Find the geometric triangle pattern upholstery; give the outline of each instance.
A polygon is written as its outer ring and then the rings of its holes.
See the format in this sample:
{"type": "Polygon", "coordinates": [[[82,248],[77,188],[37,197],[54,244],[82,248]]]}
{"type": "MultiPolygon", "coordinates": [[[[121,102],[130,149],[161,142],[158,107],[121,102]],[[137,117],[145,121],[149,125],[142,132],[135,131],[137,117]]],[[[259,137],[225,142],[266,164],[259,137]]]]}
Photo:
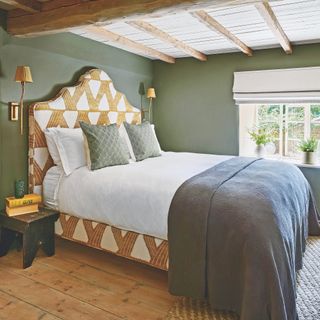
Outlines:
{"type": "MultiPolygon", "coordinates": [[[[79,128],[79,121],[102,125],[116,123],[119,127],[124,121],[134,124],[141,123],[141,113],[139,109],[131,105],[123,93],[116,90],[111,79],[102,69],[92,69],[81,76],[76,86],[63,88],[56,97],[51,100],[32,104],[29,109],[29,192],[42,194],[42,183],[46,173],[53,165],[53,161],[48,151],[44,131],[47,127],[79,128]]],[[[61,212],[59,219],[56,223],[56,234],[64,238],[92,247],[114,253],[121,256],[148,264],[164,270],[168,270],[168,241],[120,229],[97,222],[78,218],[61,212]]]]}
{"type": "Polygon", "coordinates": [[[46,140],[43,132],[45,128],[56,127],[75,128],[79,127],[79,121],[102,125],[114,123],[120,124],[125,121],[136,124],[141,122],[141,115],[140,110],[132,106],[128,101],[124,94],[116,90],[111,79],[104,71],[97,69],[92,69],[80,77],[78,84],[73,87],[69,87],[63,88],[55,98],[49,101],[35,103],[30,106],[29,113],[29,186],[30,192],[41,193],[42,189],[42,182],[47,171],[53,164],[53,162],[47,150],[46,140]]]}
{"type": "Polygon", "coordinates": [[[82,219],[62,213],[60,213],[60,217],[56,224],[56,234],[63,238],[91,247],[108,252],[158,268],[164,270],[168,270],[168,241],[145,235],[142,235],[134,232],[121,230],[115,227],[101,223],[97,223],[90,220],[82,219]]]}

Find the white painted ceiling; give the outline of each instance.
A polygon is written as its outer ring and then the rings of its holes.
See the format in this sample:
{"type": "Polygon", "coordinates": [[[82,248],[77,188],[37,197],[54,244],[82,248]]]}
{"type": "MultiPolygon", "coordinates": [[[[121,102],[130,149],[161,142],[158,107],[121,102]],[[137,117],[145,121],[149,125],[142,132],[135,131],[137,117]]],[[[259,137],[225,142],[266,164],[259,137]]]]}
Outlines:
{"type": "MultiPolygon", "coordinates": [[[[175,14],[154,18],[142,19],[150,23],[193,48],[207,55],[240,51],[235,45],[223,36],[215,32],[200,22],[188,12],[175,14]]],[[[232,33],[248,46],[254,50],[276,47],[280,47],[280,44],[254,5],[242,5],[244,6],[222,7],[205,10],[209,14],[232,33]]],[[[281,0],[269,2],[272,8],[285,33],[292,44],[294,45],[320,42],[320,0],[281,0]]],[[[129,25],[124,21],[102,26],[108,30],[166,54],[177,58],[189,56],[187,54],[169,44],[158,39],[149,34],[129,25]]],[[[132,49],[118,44],[118,43],[107,41],[96,35],[89,32],[84,28],[72,29],[73,33],[123,49],[135,53],[132,49]]]]}

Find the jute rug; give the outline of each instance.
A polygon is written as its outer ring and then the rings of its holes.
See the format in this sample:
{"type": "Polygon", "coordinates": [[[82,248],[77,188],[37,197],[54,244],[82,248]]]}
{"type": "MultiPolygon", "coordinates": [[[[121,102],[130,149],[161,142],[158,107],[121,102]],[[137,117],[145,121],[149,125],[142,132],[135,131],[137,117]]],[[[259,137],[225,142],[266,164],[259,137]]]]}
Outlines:
{"type": "MultiPolygon", "coordinates": [[[[308,241],[307,249],[304,256],[304,267],[299,273],[298,277],[297,304],[299,320],[320,320],[320,238],[311,237],[308,241]]],[[[238,320],[237,316],[228,312],[219,312],[211,310],[207,303],[204,301],[193,300],[188,298],[179,298],[172,308],[169,312],[166,320],[238,320]]]]}

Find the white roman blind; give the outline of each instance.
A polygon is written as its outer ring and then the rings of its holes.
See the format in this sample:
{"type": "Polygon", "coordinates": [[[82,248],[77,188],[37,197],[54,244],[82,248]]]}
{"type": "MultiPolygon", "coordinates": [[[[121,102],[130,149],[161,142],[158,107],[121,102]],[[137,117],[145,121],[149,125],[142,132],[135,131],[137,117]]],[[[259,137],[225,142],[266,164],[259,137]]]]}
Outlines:
{"type": "Polygon", "coordinates": [[[311,67],[307,68],[283,69],[236,72],[234,72],[234,83],[233,87],[234,99],[237,105],[244,104],[285,103],[311,103],[320,102],[320,67],[311,67]]]}

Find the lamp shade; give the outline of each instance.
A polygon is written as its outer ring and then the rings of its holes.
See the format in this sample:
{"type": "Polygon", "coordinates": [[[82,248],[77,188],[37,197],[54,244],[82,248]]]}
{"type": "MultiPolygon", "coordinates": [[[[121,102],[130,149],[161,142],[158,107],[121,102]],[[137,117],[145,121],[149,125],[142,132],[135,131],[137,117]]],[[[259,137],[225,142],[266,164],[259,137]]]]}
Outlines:
{"type": "Polygon", "coordinates": [[[30,67],[26,66],[17,66],[15,77],[15,81],[18,82],[26,82],[30,83],[33,82],[32,76],[31,73],[30,67]]]}
{"type": "Polygon", "coordinates": [[[156,96],[155,89],[153,88],[149,88],[147,91],[147,98],[156,98],[156,96]]]}

